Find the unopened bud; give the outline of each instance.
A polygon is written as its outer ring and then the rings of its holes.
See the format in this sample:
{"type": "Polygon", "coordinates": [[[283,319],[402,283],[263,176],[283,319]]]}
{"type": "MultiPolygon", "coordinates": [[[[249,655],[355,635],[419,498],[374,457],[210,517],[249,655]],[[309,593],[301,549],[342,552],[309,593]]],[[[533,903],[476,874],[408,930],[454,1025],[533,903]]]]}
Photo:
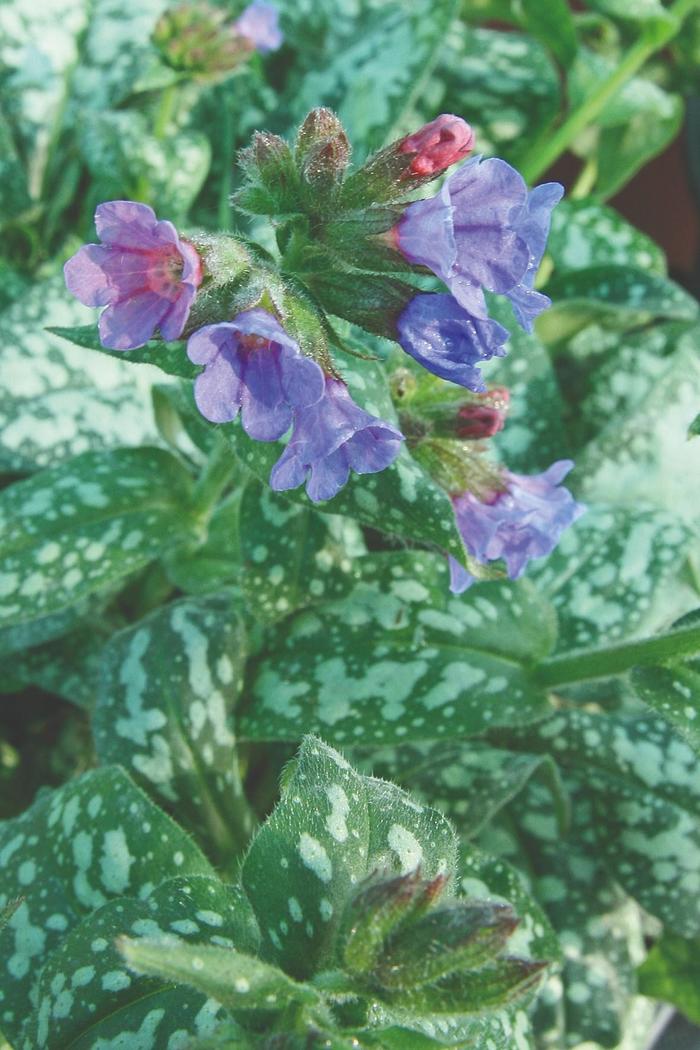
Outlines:
{"type": "MultiPolygon", "coordinates": [[[[435,984],[426,984],[409,990],[411,1009],[418,1013],[452,1015],[475,1013],[507,1006],[537,985],[548,963],[541,961],[533,961],[516,958],[503,958],[480,969],[451,974],[435,984]]],[[[391,1001],[399,1001],[401,993],[396,992],[391,1001]]]]}
{"type": "Polygon", "coordinates": [[[449,114],[442,114],[409,136],[403,139],[397,148],[400,153],[413,155],[410,164],[404,174],[404,178],[432,176],[440,173],[450,166],[465,158],[472,151],[474,144],[474,131],[462,118],[449,114]]]}
{"type": "Polygon", "coordinates": [[[467,156],[474,147],[474,133],[465,121],[453,115],[443,114],[414,133],[392,143],[368,159],[366,163],[346,180],[343,190],[343,205],[349,209],[357,209],[379,203],[387,203],[401,201],[418,186],[433,179],[448,167],[467,156]]]}
{"type": "Polygon", "coordinates": [[[363,973],[371,970],[381,954],[387,936],[413,911],[424,885],[417,871],[406,875],[387,878],[377,878],[361,887],[346,909],[339,933],[344,965],[350,972],[363,973]]]}
{"type": "Polygon", "coordinates": [[[205,2],[193,2],[179,5],[165,11],[158,20],[152,35],[152,41],[164,61],[176,71],[201,79],[221,79],[235,70],[253,50],[253,43],[238,32],[234,24],[226,22],[226,12],[205,2]]]}
{"type": "Polygon", "coordinates": [[[481,440],[492,436],[501,430],[504,426],[509,404],[509,390],[504,387],[498,387],[483,395],[477,395],[474,401],[461,405],[457,413],[457,418],[455,426],[455,433],[458,438],[470,440],[481,440]]]}
{"type": "Polygon", "coordinates": [[[472,969],[482,965],[500,954],[519,922],[509,906],[487,902],[475,904],[455,902],[450,906],[431,911],[417,922],[404,927],[388,943],[375,971],[377,979],[385,988],[407,988],[434,981],[458,969],[472,969]]]}
{"type": "Polygon", "coordinates": [[[298,209],[299,193],[299,179],[291,152],[287,144],[280,136],[267,132],[257,132],[252,136],[251,145],[240,151],[239,162],[246,176],[247,184],[236,196],[236,203],[243,210],[254,214],[283,215],[298,209]]]}

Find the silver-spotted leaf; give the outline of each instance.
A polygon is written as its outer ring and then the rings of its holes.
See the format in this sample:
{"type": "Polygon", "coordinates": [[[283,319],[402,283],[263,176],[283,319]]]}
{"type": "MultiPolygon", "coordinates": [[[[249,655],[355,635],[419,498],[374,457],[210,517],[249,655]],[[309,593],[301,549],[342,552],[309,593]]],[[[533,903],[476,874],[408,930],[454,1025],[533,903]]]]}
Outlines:
{"type": "Polygon", "coordinates": [[[168,879],[143,901],[127,897],[108,902],[74,928],[51,955],[42,972],[37,991],[37,1006],[25,1024],[25,1043],[40,1050],[59,1050],[67,1046],[96,1046],[112,1040],[125,1046],[139,1046],[135,1031],[150,1030],[152,1050],[182,1045],[191,1037],[209,1034],[226,1012],[210,998],[184,988],[173,989],[169,984],[140,978],[127,966],[116,945],[122,936],[160,938],[172,953],[191,942],[203,951],[214,946],[229,953],[235,948],[244,951],[256,948],[257,930],[251,909],[239,887],[225,884],[210,876],[187,876],[168,879]]]}
{"type": "Polygon", "coordinates": [[[351,587],[353,578],[353,558],[365,551],[361,530],[350,519],[321,514],[307,507],[296,506],[260,484],[252,483],[246,488],[240,510],[240,539],[243,568],[243,591],[247,605],[259,621],[270,623],[283,618],[293,611],[308,604],[340,596],[351,587]]]}
{"type": "Polygon", "coordinates": [[[689,600],[678,586],[678,575],[692,534],[685,523],[674,514],[648,508],[596,504],[588,506],[585,515],[563,534],[556,549],[547,559],[533,565],[531,572],[538,586],[556,608],[559,619],[558,648],[563,651],[637,635],[666,624],[676,609],[678,601],[689,600]]]}
{"type": "Polygon", "coordinates": [[[81,326],[94,318],[94,311],[87,309],[68,294],[61,275],[37,282],[0,315],[0,337],[3,365],[0,375],[0,470],[25,473],[91,449],[133,446],[158,441],[149,399],[150,385],[159,374],[149,368],[133,369],[117,360],[68,343],[45,330],[48,325],[81,326]]]}
{"type": "Polygon", "coordinates": [[[93,717],[96,750],[101,762],[123,764],[138,782],[212,850],[220,863],[242,849],[251,826],[240,780],[231,717],[241,686],[246,650],[245,630],[229,595],[224,594],[204,600],[185,600],[161,607],[145,619],[113,636],[102,651],[97,702],[93,717]]]}
{"type": "Polygon", "coordinates": [[[120,768],[105,768],[86,774],[51,793],[43,793],[25,813],[0,825],[0,900],[4,902],[22,896],[23,902],[0,934],[0,950],[4,973],[3,1030],[12,1039],[17,1038],[30,1006],[30,999],[44,961],[81,917],[115,897],[134,896],[144,898],[170,874],[213,874],[208,861],[184,832],[143,794],[120,768]]]}
{"type": "Polygon", "coordinates": [[[257,665],[252,686],[253,702],[240,718],[241,734],[252,739],[296,739],[305,732],[314,731],[338,742],[381,745],[407,741],[476,735],[495,725],[522,724],[543,717],[548,711],[547,697],[531,677],[529,667],[552,648],[555,626],[550,606],[526,582],[483,583],[459,598],[449,595],[446,562],[437,556],[416,552],[410,555],[378,555],[361,559],[363,579],[347,597],[302,613],[279,627],[257,665]]]}
{"type": "Polygon", "coordinates": [[[359,775],[340,754],[313,737],[306,737],[293,768],[285,778],[281,800],[253,842],[242,867],[242,881],[262,928],[262,958],[275,962],[297,977],[307,976],[322,965],[333,966],[332,948],[336,927],[349,900],[359,883],[377,870],[408,873],[418,867],[426,877],[453,874],[457,845],[450,825],[437,813],[414,802],[395,786],[359,775]]]}
{"type": "Polygon", "coordinates": [[[188,513],[191,481],[181,462],[169,453],[152,447],[87,453],[10,486],[0,493],[0,625],[22,624],[62,610],[126,577],[195,532],[194,524],[188,513]]]}

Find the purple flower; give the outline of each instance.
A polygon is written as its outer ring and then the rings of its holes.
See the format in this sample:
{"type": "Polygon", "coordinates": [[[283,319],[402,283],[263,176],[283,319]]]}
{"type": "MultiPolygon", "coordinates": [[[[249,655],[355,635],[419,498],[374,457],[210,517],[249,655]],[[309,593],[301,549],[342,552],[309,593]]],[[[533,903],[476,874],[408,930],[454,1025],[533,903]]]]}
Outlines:
{"type": "Polygon", "coordinates": [[[291,438],[281,457],[272,469],[270,480],[271,487],[277,491],[295,488],[306,482],[306,491],[312,502],[332,499],[347,482],[351,468],[359,474],[380,472],[391,464],[400,451],[403,436],[394,426],[367,413],[354,403],[345,384],[339,380],[326,375],[324,396],[308,407],[295,412],[295,427],[291,438]]]}
{"type": "Polygon", "coordinates": [[[545,246],[551,209],[563,192],[557,184],[545,184],[529,193],[521,175],[502,159],[474,157],[446,179],[437,195],[408,205],[394,232],[397,247],[410,262],[428,267],[445,283],[462,307],[474,318],[486,319],[488,315],[483,290],[504,294],[513,293],[516,309],[521,308],[523,296],[527,301],[524,316],[544,308],[531,286],[545,246]]]}
{"type": "Polygon", "coordinates": [[[240,409],[243,428],[254,439],[270,442],[281,437],[292,426],[294,410],[307,409],[324,396],[323,371],[317,363],[302,354],[296,342],[290,338],[272,315],[262,309],[256,308],[238,314],[232,322],[209,325],[195,332],[188,341],[187,352],[191,361],[206,366],[195,382],[195,399],[200,412],[212,422],[228,422],[235,419],[240,409]]]}
{"type": "Polygon", "coordinates": [[[278,49],[283,42],[283,36],[278,23],[278,12],[275,6],[267,3],[262,0],[257,0],[246,7],[234,24],[239,34],[251,41],[255,49],[263,53],[267,53],[278,49]]]}
{"type": "MultiPolygon", "coordinates": [[[[498,559],[505,559],[509,578],[515,579],[521,576],[529,560],[548,555],[556,546],[562,534],[585,510],[560,483],[574,465],[569,459],[556,462],[542,474],[529,476],[504,472],[505,490],[493,493],[490,499],[481,501],[468,492],[452,498],[460,534],[469,553],[482,563],[498,559]]],[[[473,583],[475,578],[450,555],[450,586],[453,593],[461,593],[473,583]]]]}
{"type": "Polygon", "coordinates": [[[67,288],[84,305],[92,307],[106,306],[99,320],[100,340],[106,348],[126,350],[144,346],[158,328],[164,340],[176,339],[181,335],[202,277],[201,259],[194,247],[179,237],[174,226],[169,221],[159,221],[148,205],[128,201],[113,201],[98,205],[95,215],[95,225],[102,244],[86,244],[65,264],[64,272],[67,288]]]}
{"type": "Polygon", "coordinates": [[[526,240],[530,253],[530,263],[521,281],[506,294],[511,302],[517,321],[525,331],[532,332],[534,319],[551,305],[551,299],[533,289],[534,281],[544,253],[549,232],[552,211],[563,195],[563,187],[557,183],[547,183],[536,187],[529,193],[525,212],[519,222],[520,233],[526,240]]]}
{"type": "Polygon", "coordinates": [[[444,379],[463,386],[475,392],[484,392],[486,388],[477,364],[496,356],[505,356],[504,344],[510,333],[494,320],[473,317],[462,308],[451,294],[417,294],[398,317],[397,328],[402,348],[427,370],[444,379]]]}

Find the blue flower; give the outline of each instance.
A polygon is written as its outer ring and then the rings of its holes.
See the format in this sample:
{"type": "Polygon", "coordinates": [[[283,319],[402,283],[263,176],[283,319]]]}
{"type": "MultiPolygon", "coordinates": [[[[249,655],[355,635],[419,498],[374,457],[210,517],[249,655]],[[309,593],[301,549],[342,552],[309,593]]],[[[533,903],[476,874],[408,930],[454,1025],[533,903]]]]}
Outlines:
{"type": "Polygon", "coordinates": [[[273,490],[282,491],[298,487],[305,482],[308,496],[314,502],[332,499],[347,482],[351,469],[360,474],[380,472],[391,464],[400,451],[403,436],[393,425],[369,414],[354,403],[344,382],[326,375],[324,397],[303,408],[297,408],[292,436],[281,457],[272,469],[270,483],[273,490]]]}
{"type": "Polygon", "coordinates": [[[278,12],[275,6],[260,0],[254,0],[242,13],[234,24],[237,31],[240,35],[251,41],[255,49],[262,53],[266,53],[279,49],[284,39],[278,23],[278,12]]]}
{"type": "Polygon", "coordinates": [[[238,314],[232,322],[208,325],[195,332],[188,341],[187,352],[191,361],[206,366],[195,382],[195,400],[202,415],[212,422],[230,422],[241,412],[243,429],[254,439],[270,442],[281,437],[292,426],[294,410],[305,408],[322,398],[324,391],[324,375],[320,365],[302,354],[296,342],[290,338],[274,317],[263,309],[251,309],[238,314]]]}
{"type": "Polygon", "coordinates": [[[548,233],[551,210],[561,197],[563,190],[557,183],[544,184],[529,192],[522,176],[502,159],[474,157],[447,178],[435,197],[410,203],[394,230],[395,245],[410,262],[428,267],[445,283],[460,305],[475,319],[486,319],[488,315],[483,290],[508,295],[513,303],[519,322],[529,329],[533,318],[550,302],[531,288],[543,254],[548,233]]]}
{"type": "Polygon", "coordinates": [[[496,356],[505,356],[504,345],[510,333],[494,320],[476,318],[467,313],[451,295],[446,294],[420,294],[414,297],[398,318],[397,329],[402,348],[427,370],[440,377],[476,392],[484,392],[486,388],[477,364],[496,356]]]}
{"type": "MultiPolygon", "coordinates": [[[[504,472],[504,489],[493,493],[489,499],[480,501],[470,492],[451,497],[459,530],[468,552],[480,563],[501,559],[505,560],[509,578],[515,579],[521,576],[530,560],[548,555],[556,546],[562,534],[585,510],[560,483],[574,465],[569,459],[556,462],[540,475],[528,476],[504,472]]],[[[453,593],[461,593],[474,582],[474,577],[450,555],[450,587],[453,593]]]]}

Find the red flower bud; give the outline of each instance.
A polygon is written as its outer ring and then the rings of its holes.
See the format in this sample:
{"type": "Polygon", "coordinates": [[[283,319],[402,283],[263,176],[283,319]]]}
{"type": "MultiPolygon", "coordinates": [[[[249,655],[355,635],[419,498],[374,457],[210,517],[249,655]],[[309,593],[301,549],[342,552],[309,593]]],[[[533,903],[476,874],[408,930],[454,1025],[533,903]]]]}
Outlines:
{"type": "Polygon", "coordinates": [[[506,388],[498,387],[483,396],[483,400],[462,405],[459,409],[455,426],[457,437],[462,439],[479,440],[492,436],[502,429],[504,425],[509,403],[509,392],[506,388]]]}
{"type": "Polygon", "coordinates": [[[474,134],[472,129],[462,118],[449,114],[442,114],[402,141],[399,147],[399,153],[416,153],[404,177],[416,176],[423,177],[437,174],[464,158],[472,151],[474,144],[474,134]]]}

